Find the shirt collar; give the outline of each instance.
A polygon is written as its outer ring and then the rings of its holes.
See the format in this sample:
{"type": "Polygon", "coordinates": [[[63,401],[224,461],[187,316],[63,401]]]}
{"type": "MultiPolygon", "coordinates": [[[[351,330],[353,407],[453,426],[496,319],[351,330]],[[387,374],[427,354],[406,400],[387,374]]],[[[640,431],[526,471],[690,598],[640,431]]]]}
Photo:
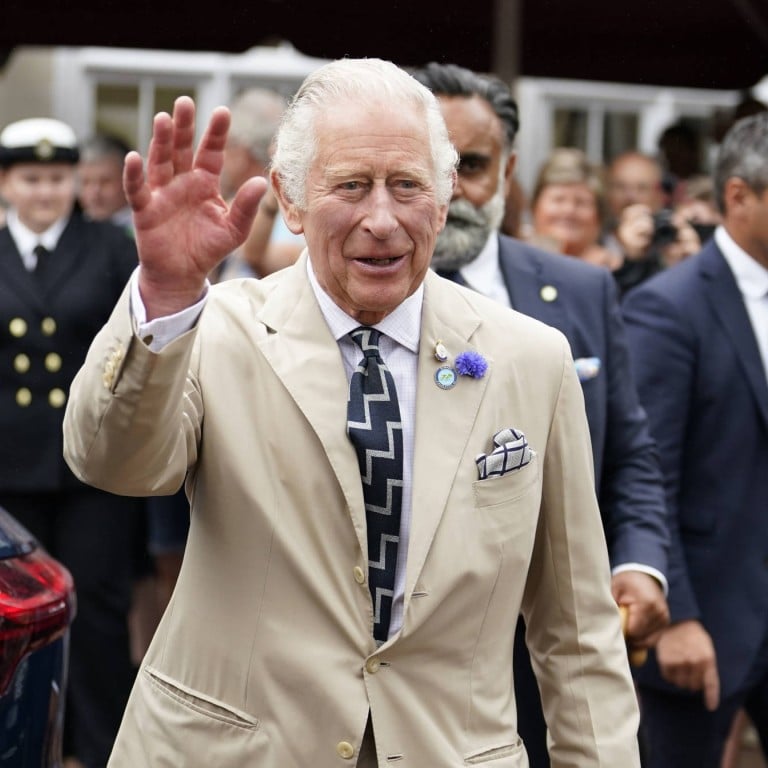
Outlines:
{"type": "Polygon", "coordinates": [[[69,220],[69,216],[61,217],[42,233],[35,233],[23,224],[20,220],[17,212],[14,208],[10,208],[7,213],[7,226],[21,256],[25,260],[31,255],[38,244],[42,244],[48,251],[53,252],[69,220]]]}
{"type": "Polygon", "coordinates": [[[741,293],[747,298],[759,298],[768,295],[768,271],[737,244],[722,225],[716,229],[715,240],[731,270],[741,293]]]}
{"type": "MultiPolygon", "coordinates": [[[[423,282],[412,295],[407,298],[381,321],[373,327],[414,353],[418,352],[421,324],[421,315],[424,292],[423,282]]],[[[320,285],[314,272],[310,257],[306,263],[310,284],[318,302],[322,313],[334,337],[338,341],[347,336],[349,332],[360,326],[360,322],[346,314],[320,285]]]]}
{"type": "Polygon", "coordinates": [[[499,244],[498,236],[496,231],[492,231],[489,235],[485,245],[476,258],[468,264],[461,267],[460,273],[470,287],[487,296],[492,295],[495,287],[498,283],[499,262],[498,258],[499,244]]]}

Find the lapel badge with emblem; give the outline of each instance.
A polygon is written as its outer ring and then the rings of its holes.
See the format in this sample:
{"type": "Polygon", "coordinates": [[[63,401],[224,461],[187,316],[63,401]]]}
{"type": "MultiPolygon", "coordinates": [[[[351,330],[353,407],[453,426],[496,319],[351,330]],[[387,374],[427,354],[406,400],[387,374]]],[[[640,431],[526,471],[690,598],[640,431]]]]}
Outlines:
{"type": "Polygon", "coordinates": [[[540,296],[542,300],[549,303],[555,301],[558,295],[558,291],[556,287],[552,285],[544,285],[540,290],[540,296]]]}

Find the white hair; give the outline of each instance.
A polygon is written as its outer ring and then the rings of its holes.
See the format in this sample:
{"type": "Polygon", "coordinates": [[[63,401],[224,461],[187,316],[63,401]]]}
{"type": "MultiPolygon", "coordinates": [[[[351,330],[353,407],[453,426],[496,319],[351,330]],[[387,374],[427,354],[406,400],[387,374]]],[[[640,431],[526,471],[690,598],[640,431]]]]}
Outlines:
{"type": "Polygon", "coordinates": [[[308,76],[298,91],[284,115],[277,137],[272,166],[279,177],[286,196],[300,209],[306,209],[306,184],[317,147],[315,119],[334,102],[349,100],[376,105],[385,104],[392,110],[403,104],[424,113],[429,138],[434,174],[436,198],[440,205],[448,204],[452,195],[454,173],[459,157],[450,141],[438,102],[431,92],[403,70],[390,62],[373,58],[367,59],[341,59],[323,66],[308,76]]]}

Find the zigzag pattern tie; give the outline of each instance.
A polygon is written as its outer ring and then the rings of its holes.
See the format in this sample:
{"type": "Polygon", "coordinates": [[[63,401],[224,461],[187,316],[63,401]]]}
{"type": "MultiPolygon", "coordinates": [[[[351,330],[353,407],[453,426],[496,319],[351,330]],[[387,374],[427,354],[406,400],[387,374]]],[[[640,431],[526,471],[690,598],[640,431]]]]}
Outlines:
{"type": "Polygon", "coordinates": [[[349,334],[365,355],[352,375],[348,407],[348,434],[357,452],[363,488],[367,523],[369,583],[374,609],[374,638],[381,643],[387,640],[393,599],[403,490],[403,448],[402,427],[396,390],[392,375],[381,357],[378,345],[381,333],[369,327],[359,327],[349,334]]]}

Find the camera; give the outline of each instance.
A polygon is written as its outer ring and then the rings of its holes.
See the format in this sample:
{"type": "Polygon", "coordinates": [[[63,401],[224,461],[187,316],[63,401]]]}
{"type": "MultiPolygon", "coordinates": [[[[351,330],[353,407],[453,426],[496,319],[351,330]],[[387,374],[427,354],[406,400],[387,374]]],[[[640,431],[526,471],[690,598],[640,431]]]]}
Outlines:
{"type": "Polygon", "coordinates": [[[676,241],[678,236],[678,230],[676,226],[673,222],[673,211],[670,209],[663,209],[653,214],[653,219],[654,229],[651,244],[658,247],[666,246],[676,241]]]}

